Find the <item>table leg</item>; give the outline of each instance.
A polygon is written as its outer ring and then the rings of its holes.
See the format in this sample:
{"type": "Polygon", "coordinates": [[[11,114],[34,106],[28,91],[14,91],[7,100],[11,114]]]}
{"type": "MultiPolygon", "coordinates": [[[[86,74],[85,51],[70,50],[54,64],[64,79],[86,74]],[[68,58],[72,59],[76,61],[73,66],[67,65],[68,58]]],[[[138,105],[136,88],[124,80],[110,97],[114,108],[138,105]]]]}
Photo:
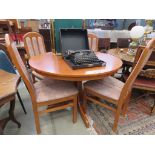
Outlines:
{"type": "Polygon", "coordinates": [[[9,116],[10,121],[11,120],[18,125],[18,128],[22,127],[21,126],[21,125],[16,119],[14,115],[15,103],[15,99],[13,100],[11,100],[10,103],[9,116]]]}
{"type": "Polygon", "coordinates": [[[1,125],[0,128],[0,135],[3,135],[3,131],[1,125]]]}
{"type": "Polygon", "coordinates": [[[79,91],[78,100],[78,105],[81,116],[84,122],[86,127],[87,127],[88,129],[89,125],[88,117],[83,108],[83,104],[82,106],[83,102],[83,92],[82,85],[82,81],[78,81],[77,83],[76,81],[76,85],[79,91]]]}
{"type": "Polygon", "coordinates": [[[9,118],[8,116],[7,118],[5,118],[1,120],[0,121],[0,135],[3,135],[3,131],[6,125],[10,119],[9,118]]]}

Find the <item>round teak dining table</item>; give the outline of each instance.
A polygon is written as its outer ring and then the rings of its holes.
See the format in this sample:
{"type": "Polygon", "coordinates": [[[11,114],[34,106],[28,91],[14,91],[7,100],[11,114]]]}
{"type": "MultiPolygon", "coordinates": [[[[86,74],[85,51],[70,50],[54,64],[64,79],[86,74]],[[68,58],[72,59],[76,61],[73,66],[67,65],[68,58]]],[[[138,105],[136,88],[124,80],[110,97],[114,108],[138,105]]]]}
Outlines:
{"type": "Polygon", "coordinates": [[[88,126],[89,128],[89,122],[86,114],[84,110],[83,111],[83,106],[82,102],[83,96],[82,81],[94,80],[101,79],[108,76],[112,75],[117,72],[120,67],[122,66],[122,62],[121,59],[118,58],[109,54],[102,53],[98,52],[96,52],[97,57],[101,60],[105,61],[106,62],[106,66],[87,68],[73,70],[64,60],[63,57],[54,53],[50,52],[47,53],[46,53],[31,57],[29,61],[29,66],[30,64],[31,69],[42,75],[42,76],[54,79],[70,81],[74,81],[79,91],[79,95],[78,104],[80,113],[83,120],[87,128],[88,126]]]}

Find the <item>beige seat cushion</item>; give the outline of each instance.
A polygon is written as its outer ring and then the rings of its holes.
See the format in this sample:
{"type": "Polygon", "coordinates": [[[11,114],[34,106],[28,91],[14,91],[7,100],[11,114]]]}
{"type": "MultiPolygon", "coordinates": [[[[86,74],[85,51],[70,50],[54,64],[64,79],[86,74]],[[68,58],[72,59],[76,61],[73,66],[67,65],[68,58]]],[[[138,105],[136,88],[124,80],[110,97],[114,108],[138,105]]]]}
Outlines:
{"type": "Polygon", "coordinates": [[[76,95],[78,92],[77,88],[74,86],[72,82],[63,81],[57,80],[48,79],[44,79],[40,81],[35,83],[34,85],[36,93],[36,99],[38,103],[49,101],[50,101],[67,97],[74,95],[76,95]]]}
{"type": "Polygon", "coordinates": [[[92,91],[98,94],[99,95],[101,95],[107,99],[109,99],[109,100],[114,102],[114,103],[119,99],[121,91],[124,85],[124,83],[115,78],[108,76],[110,77],[107,77],[101,80],[89,81],[84,84],[84,87],[91,91],[92,91]]]}

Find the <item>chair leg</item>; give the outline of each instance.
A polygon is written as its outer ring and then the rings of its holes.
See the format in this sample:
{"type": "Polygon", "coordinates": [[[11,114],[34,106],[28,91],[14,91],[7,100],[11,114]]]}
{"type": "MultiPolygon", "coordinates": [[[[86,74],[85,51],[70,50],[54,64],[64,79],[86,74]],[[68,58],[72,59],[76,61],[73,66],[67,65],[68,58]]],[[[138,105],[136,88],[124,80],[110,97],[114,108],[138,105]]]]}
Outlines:
{"type": "Polygon", "coordinates": [[[36,82],[35,77],[32,73],[32,78],[34,84],[36,82]]]}
{"type": "Polygon", "coordinates": [[[26,115],[27,113],[25,107],[22,100],[18,91],[17,90],[17,95],[21,105],[23,110],[26,115]]]}
{"type": "Polygon", "coordinates": [[[76,123],[77,121],[77,96],[76,96],[73,101],[73,123],[76,123]]]}
{"type": "Polygon", "coordinates": [[[0,128],[0,135],[3,135],[3,131],[1,125],[0,128]]]}
{"type": "Polygon", "coordinates": [[[127,112],[130,99],[131,95],[131,93],[130,93],[127,98],[126,101],[126,102],[123,106],[122,116],[123,114],[124,118],[127,112]]]}
{"type": "Polygon", "coordinates": [[[37,134],[40,134],[41,133],[40,124],[39,115],[37,109],[38,108],[34,106],[35,103],[33,103],[33,108],[34,115],[35,123],[37,134]]]}
{"type": "Polygon", "coordinates": [[[120,115],[121,109],[121,107],[118,107],[116,112],[115,117],[114,124],[112,129],[115,133],[117,129],[117,128],[120,115]]]}
{"type": "Polygon", "coordinates": [[[21,125],[16,119],[14,115],[15,103],[15,99],[14,99],[10,101],[10,105],[9,114],[10,121],[11,120],[17,124],[19,129],[21,126],[21,125]]]}
{"type": "Polygon", "coordinates": [[[151,110],[150,116],[151,115],[155,112],[155,95],[154,97],[154,104],[151,110]]]}
{"type": "Polygon", "coordinates": [[[83,109],[86,114],[87,111],[87,103],[86,92],[84,92],[83,101],[83,109]]]}

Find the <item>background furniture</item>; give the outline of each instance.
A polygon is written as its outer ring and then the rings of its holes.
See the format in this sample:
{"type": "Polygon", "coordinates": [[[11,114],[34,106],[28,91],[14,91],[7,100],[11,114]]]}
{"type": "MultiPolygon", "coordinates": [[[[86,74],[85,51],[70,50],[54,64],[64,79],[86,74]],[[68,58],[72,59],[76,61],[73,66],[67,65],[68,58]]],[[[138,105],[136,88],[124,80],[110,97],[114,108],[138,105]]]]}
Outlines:
{"type": "MultiPolygon", "coordinates": [[[[7,72],[14,74],[16,74],[16,72],[8,57],[7,57],[6,53],[1,50],[0,51],[0,69],[1,69],[7,72]]],[[[18,91],[17,89],[17,95],[23,110],[25,114],[27,113],[22,100],[18,91]]],[[[19,85],[20,81],[20,79],[18,83],[19,85]]]]}
{"type": "Polygon", "coordinates": [[[13,32],[10,24],[8,20],[0,20],[0,43],[5,43],[5,34],[8,33],[11,35],[13,32]]]}
{"type": "Polygon", "coordinates": [[[94,51],[97,52],[98,50],[98,37],[96,35],[92,34],[88,34],[89,48],[89,49],[94,51]]]}
{"type": "Polygon", "coordinates": [[[123,49],[122,52],[120,48],[113,48],[115,49],[110,49],[108,50],[108,54],[110,54],[114,56],[119,58],[125,63],[132,65],[134,61],[135,56],[134,55],[130,55],[126,52],[128,52],[128,48],[121,48],[123,49]]]}
{"type": "Polygon", "coordinates": [[[82,81],[88,80],[92,80],[101,79],[104,77],[111,75],[112,75],[117,72],[117,71],[122,65],[122,61],[119,59],[111,55],[98,52],[96,54],[99,58],[100,59],[106,62],[106,66],[89,68],[73,70],[64,60],[61,56],[57,56],[57,55],[51,52],[49,52],[42,55],[40,55],[30,58],[29,63],[31,68],[38,73],[45,77],[57,79],[62,80],[70,81],[74,81],[79,91],[79,96],[78,94],[79,101],[78,103],[80,111],[82,118],[83,119],[86,126],[87,127],[89,127],[89,122],[87,116],[84,111],[83,109],[82,100],[83,96],[82,81]]]}
{"type": "Polygon", "coordinates": [[[53,51],[52,50],[51,37],[50,29],[45,29],[41,28],[43,29],[39,29],[39,33],[43,36],[44,40],[45,47],[47,52],[53,51]]]}
{"type": "MultiPolygon", "coordinates": [[[[153,76],[149,77],[149,69],[151,72],[150,68],[153,68],[155,72],[155,51],[153,51],[151,55],[144,68],[145,69],[141,71],[139,75],[136,79],[133,84],[133,88],[144,90],[148,91],[148,93],[146,93],[142,96],[146,96],[149,95],[153,93],[154,99],[154,104],[151,111],[151,115],[154,111],[155,113],[155,78],[154,78],[151,77],[153,76]],[[145,75],[145,71],[146,73],[148,75],[145,75]],[[141,74],[142,73],[144,74],[141,74]]],[[[140,46],[137,51],[134,61],[132,69],[134,69],[134,68],[136,65],[138,61],[138,60],[140,57],[144,48],[145,47],[140,46]]],[[[124,80],[126,81],[129,75],[127,74],[124,75],[124,80]]],[[[155,73],[154,74],[154,77],[155,77],[155,73]]]]}
{"type": "Polygon", "coordinates": [[[25,83],[29,92],[31,97],[34,115],[37,133],[37,134],[41,133],[39,117],[39,115],[59,110],[65,109],[69,107],[73,108],[73,122],[75,123],[77,120],[77,97],[78,91],[75,87],[71,82],[59,81],[55,81],[47,79],[42,80],[33,84],[32,80],[24,64],[23,63],[21,58],[15,45],[10,39],[8,35],[6,35],[6,42],[8,50],[17,69],[25,83]],[[39,109],[44,106],[44,109],[39,109]]]}
{"type": "Polygon", "coordinates": [[[117,38],[130,38],[130,31],[126,30],[108,30],[94,29],[87,29],[88,33],[89,34],[93,34],[97,35],[98,38],[110,38],[110,41],[114,43],[117,43],[117,38]]]}
{"type": "Polygon", "coordinates": [[[11,60],[9,54],[7,51],[7,49],[5,45],[6,44],[0,43],[0,51],[1,49],[4,53],[5,51],[5,53],[8,57],[11,62],[11,60]]]}
{"type": "Polygon", "coordinates": [[[17,87],[20,80],[20,76],[19,76],[15,74],[9,73],[3,70],[0,70],[0,89],[1,87],[0,92],[0,107],[1,107],[5,104],[9,102],[10,102],[9,117],[5,118],[1,120],[0,121],[0,134],[3,134],[3,131],[8,121],[11,120],[17,124],[19,129],[21,126],[21,125],[16,119],[14,115],[15,101],[15,96],[17,92],[17,87]]]}
{"type": "Polygon", "coordinates": [[[140,58],[139,58],[137,63],[130,75],[125,84],[122,82],[112,77],[108,77],[101,80],[91,81],[86,82],[84,85],[84,93],[85,91],[84,100],[84,110],[86,111],[87,102],[88,100],[92,102],[91,103],[97,104],[115,112],[116,113],[115,116],[113,128],[114,133],[116,131],[120,115],[123,109],[124,116],[127,110],[128,102],[130,97],[133,84],[138,75],[148,60],[151,54],[153,49],[155,46],[155,39],[152,39],[147,46],[143,51],[140,58]],[[104,100],[108,101],[108,102],[112,103],[112,105],[108,105],[104,100]]]}
{"type": "Polygon", "coordinates": [[[99,51],[103,50],[106,49],[104,50],[109,50],[110,48],[110,38],[99,38],[98,41],[98,47],[99,51]]]}
{"type": "Polygon", "coordinates": [[[111,30],[116,28],[116,19],[87,19],[85,20],[86,24],[86,28],[91,28],[89,29],[94,28],[99,28],[107,30],[111,30]]]}
{"type": "MultiPolygon", "coordinates": [[[[135,57],[134,55],[131,55],[126,52],[128,52],[128,48],[122,48],[122,52],[120,48],[115,48],[113,49],[109,49],[107,53],[116,57],[120,58],[123,62],[123,64],[131,66],[133,66],[135,57]]],[[[151,57],[154,57],[150,59],[154,59],[153,60],[155,59],[154,56],[155,55],[151,55],[151,57]]]]}
{"type": "Polygon", "coordinates": [[[27,27],[30,27],[31,28],[33,32],[39,32],[39,20],[37,19],[30,19],[28,20],[27,21],[27,27]]]}
{"type": "Polygon", "coordinates": [[[132,39],[128,38],[117,38],[117,48],[128,48],[129,46],[130,40],[132,39]]]}

